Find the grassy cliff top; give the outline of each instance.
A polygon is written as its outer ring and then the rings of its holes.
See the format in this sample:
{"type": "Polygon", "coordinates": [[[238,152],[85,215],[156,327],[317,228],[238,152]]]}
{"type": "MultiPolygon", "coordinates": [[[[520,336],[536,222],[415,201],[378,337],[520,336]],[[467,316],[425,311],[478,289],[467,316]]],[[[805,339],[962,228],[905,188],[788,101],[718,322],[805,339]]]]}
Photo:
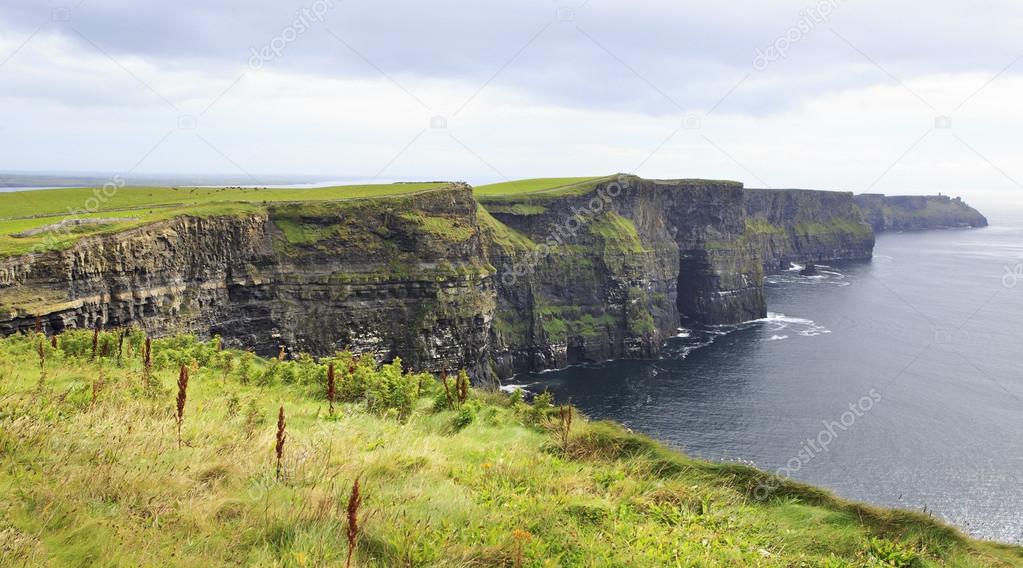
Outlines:
{"type": "Polygon", "coordinates": [[[550,197],[555,197],[567,195],[581,195],[590,191],[598,184],[611,179],[615,176],[596,177],[537,178],[511,181],[474,187],[474,194],[480,201],[499,201],[506,198],[514,199],[519,197],[539,194],[550,197]]]}
{"type": "Polygon", "coordinates": [[[116,232],[181,215],[209,215],[243,213],[256,210],[271,203],[355,200],[408,195],[450,187],[447,182],[339,186],[319,188],[285,189],[270,188],[128,187],[104,190],[100,188],[68,188],[0,193],[0,256],[19,254],[41,250],[59,250],[86,236],[116,232]],[[68,221],[75,224],[58,227],[60,223],[68,221]]]}
{"type": "MultiPolygon", "coordinates": [[[[490,205],[532,204],[536,205],[559,197],[584,195],[593,191],[600,184],[626,178],[634,180],[643,179],[631,174],[614,174],[600,177],[546,178],[526,179],[474,187],[474,195],[478,201],[490,205]]],[[[649,179],[643,180],[658,186],[675,186],[688,187],[709,186],[717,188],[740,189],[744,186],[741,182],[725,180],[713,180],[693,178],[681,178],[677,179],[649,179]]],[[[516,214],[531,214],[527,211],[521,211],[516,214]]]]}
{"type": "Polygon", "coordinates": [[[190,187],[126,187],[106,190],[111,195],[107,198],[102,188],[67,188],[0,193],[0,219],[50,215],[66,215],[70,211],[96,212],[159,207],[189,207],[221,202],[252,203],[302,201],[325,201],[402,195],[442,188],[450,184],[440,182],[338,186],[318,188],[252,188],[230,187],[212,188],[190,187]]]}
{"type": "Polygon", "coordinates": [[[435,377],[341,353],[329,360],[269,361],[185,336],[154,340],[149,380],[143,366],[143,334],[72,331],[51,340],[34,334],[0,338],[0,535],[0,566],[343,566],[348,555],[350,518],[356,517],[352,566],[511,566],[1006,567],[1023,565],[1023,549],[972,540],[922,514],[883,510],[842,501],[821,490],[781,480],[759,498],[757,489],[770,478],[747,466],[696,461],[609,422],[595,422],[551,405],[546,395],[529,404],[518,397],[446,386],[435,377]],[[336,369],[334,412],[326,396],[329,363],[336,369]],[[182,365],[189,373],[180,415],[177,404],[182,365]],[[283,408],[283,445],[278,445],[278,416],[283,408]],[[359,479],[359,507],[351,497],[354,480],[359,479]]]}

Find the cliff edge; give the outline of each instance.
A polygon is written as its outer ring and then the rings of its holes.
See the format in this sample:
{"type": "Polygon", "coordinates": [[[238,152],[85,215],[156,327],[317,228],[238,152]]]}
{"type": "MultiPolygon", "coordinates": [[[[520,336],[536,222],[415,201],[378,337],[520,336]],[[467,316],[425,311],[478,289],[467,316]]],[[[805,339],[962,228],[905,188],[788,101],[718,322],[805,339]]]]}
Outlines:
{"type": "Polygon", "coordinates": [[[952,198],[943,195],[929,196],[887,196],[880,194],[863,194],[855,196],[855,202],[864,217],[871,225],[875,232],[891,231],[987,227],[988,221],[980,212],[966,204],[960,197],[952,198]]]}
{"type": "MultiPolygon", "coordinates": [[[[366,186],[315,190],[123,188],[85,223],[61,221],[59,212],[4,209],[21,215],[0,221],[0,335],[41,327],[47,333],[72,328],[137,326],[156,336],[182,332],[223,337],[228,344],[270,355],[304,352],[322,356],[344,348],[385,361],[399,357],[412,368],[435,371],[467,368],[477,380],[488,382],[522,371],[555,368],[578,362],[653,357],[682,324],[735,324],[766,316],[764,274],[800,263],[870,259],[874,244],[874,230],[986,224],[985,219],[960,201],[946,198],[897,198],[826,191],[750,189],[737,182],[699,179],[655,180],[619,174],[605,177],[523,181],[474,188],[461,184],[366,186]]],[[[86,195],[82,190],[53,190],[45,202],[86,195]]]]}

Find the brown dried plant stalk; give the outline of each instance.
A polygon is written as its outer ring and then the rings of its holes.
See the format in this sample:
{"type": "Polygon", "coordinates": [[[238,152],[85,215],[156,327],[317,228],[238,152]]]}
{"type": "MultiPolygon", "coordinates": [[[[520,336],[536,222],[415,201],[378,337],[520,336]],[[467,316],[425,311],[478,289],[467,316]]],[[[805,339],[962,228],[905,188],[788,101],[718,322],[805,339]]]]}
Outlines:
{"type": "Polygon", "coordinates": [[[458,376],[456,386],[459,405],[464,404],[468,398],[469,386],[469,378],[467,373],[463,370],[458,376]]]}
{"type": "Polygon", "coordinates": [[[573,415],[573,411],[571,405],[563,405],[560,409],[561,426],[560,431],[562,442],[563,450],[567,452],[569,445],[569,439],[573,415]]]}
{"type": "Polygon", "coordinates": [[[281,478],[283,453],[286,437],[286,421],[283,406],[280,406],[277,424],[276,443],[275,449],[276,459],[276,478],[279,482],[281,478]]]}
{"type": "Polygon", "coordinates": [[[350,568],[360,529],[359,522],[359,510],[362,504],[362,497],[360,489],[360,481],[358,477],[354,481],[347,508],[347,532],[348,550],[345,568],[350,568]]]}
{"type": "Polygon", "coordinates": [[[144,345],[143,354],[143,389],[147,388],[151,385],[152,363],[152,343],[151,338],[147,337],[144,345]]]}
{"type": "Polygon", "coordinates": [[[184,417],[184,407],[185,407],[189,377],[188,367],[183,364],[180,368],[178,383],[177,408],[177,422],[178,444],[179,450],[182,445],[181,431],[184,417]]]}
{"type": "Polygon", "coordinates": [[[455,402],[454,398],[451,393],[448,381],[448,376],[446,370],[442,370],[441,375],[441,380],[443,384],[445,392],[446,397],[449,407],[455,407],[455,402]]]}
{"type": "Polygon", "coordinates": [[[94,328],[93,332],[92,343],[91,360],[95,360],[97,353],[99,336],[100,328],[98,324],[94,328]]]}
{"type": "Polygon", "coordinates": [[[50,342],[53,349],[57,349],[58,347],[58,340],[57,335],[53,335],[50,342]]]}
{"type": "Polygon", "coordinates": [[[281,345],[279,350],[278,357],[278,361],[284,361],[286,355],[285,350],[285,346],[281,345]]]}
{"type": "Polygon", "coordinates": [[[516,529],[512,531],[512,538],[515,544],[515,551],[514,564],[515,568],[522,568],[523,560],[524,545],[532,539],[532,535],[527,531],[520,529],[516,529]]]}
{"type": "Polygon", "coordinates": [[[45,345],[44,338],[40,337],[38,341],[37,350],[39,361],[40,370],[45,367],[45,345]]]}
{"type": "Polygon", "coordinates": [[[93,382],[92,387],[92,396],[90,405],[90,409],[94,408],[97,401],[98,395],[103,388],[105,384],[105,379],[104,370],[101,365],[99,373],[99,376],[97,380],[93,382]]]}
{"type": "Polygon", "coordinates": [[[329,405],[329,413],[332,417],[334,414],[334,404],[336,396],[336,387],[335,366],[333,362],[331,362],[328,367],[327,384],[327,397],[329,405]]]}

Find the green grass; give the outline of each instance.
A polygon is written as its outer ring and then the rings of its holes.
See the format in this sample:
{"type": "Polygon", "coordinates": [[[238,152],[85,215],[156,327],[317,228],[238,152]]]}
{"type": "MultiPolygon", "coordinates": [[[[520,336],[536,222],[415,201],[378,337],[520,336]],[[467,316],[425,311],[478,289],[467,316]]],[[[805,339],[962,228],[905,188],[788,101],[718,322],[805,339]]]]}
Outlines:
{"type": "Polygon", "coordinates": [[[488,205],[488,211],[492,213],[501,214],[506,214],[520,216],[528,216],[541,215],[547,213],[548,209],[541,205],[515,203],[517,204],[507,205],[492,204],[488,205]]]}
{"type": "Polygon", "coordinates": [[[117,232],[182,215],[203,216],[246,213],[260,210],[273,203],[343,201],[407,195],[444,188],[447,183],[412,183],[404,184],[342,186],[307,189],[278,189],[128,187],[118,189],[108,198],[96,198],[103,195],[101,189],[73,188],[0,193],[0,256],[22,254],[36,250],[60,250],[69,246],[82,237],[117,232]],[[12,236],[25,231],[58,223],[64,218],[85,219],[107,219],[120,218],[124,221],[94,225],[84,225],[67,231],[58,230],[27,237],[12,236]]]}
{"type": "Polygon", "coordinates": [[[852,218],[842,218],[836,217],[824,222],[805,222],[797,223],[794,228],[796,234],[808,236],[821,235],[829,235],[841,232],[864,237],[868,236],[873,233],[871,227],[867,224],[852,218]]]}
{"type": "MultiPolygon", "coordinates": [[[[108,211],[120,209],[142,209],[157,206],[192,206],[217,202],[242,202],[249,203],[307,201],[328,201],[386,196],[404,195],[445,187],[446,183],[403,183],[391,184],[339,186],[307,189],[185,188],[150,187],[127,187],[117,190],[112,197],[101,202],[95,211],[108,211]]],[[[4,219],[48,214],[55,215],[66,215],[69,209],[85,209],[95,190],[91,188],[58,189],[0,193],[0,210],[4,219]]]]}
{"type": "Polygon", "coordinates": [[[646,252],[636,227],[632,220],[625,218],[615,212],[611,211],[591,221],[587,226],[589,231],[603,240],[605,247],[605,254],[622,253],[640,254],[646,252]]]}
{"type": "Polygon", "coordinates": [[[511,181],[474,187],[474,196],[482,202],[486,203],[510,200],[525,196],[530,196],[547,198],[571,195],[581,195],[590,191],[601,182],[611,180],[614,176],[596,177],[540,178],[511,181]]]}
{"type": "MultiPolygon", "coordinates": [[[[143,390],[138,352],[141,334],[130,335],[123,360],[117,360],[115,334],[102,334],[98,359],[90,362],[91,332],[61,335],[59,349],[46,348],[46,374],[41,378],[33,335],[0,339],[0,566],[341,566],[347,553],[345,508],[353,479],[361,479],[365,518],[355,553],[355,566],[516,566],[520,552],[523,566],[854,566],[979,567],[1023,565],[1023,552],[1018,548],[974,541],[924,516],[849,504],[815,488],[784,482],[766,502],[750,497],[767,475],[746,466],[695,461],[609,422],[592,422],[576,415],[566,444],[560,439],[557,412],[542,400],[532,406],[505,395],[473,391],[461,408],[451,408],[439,383],[428,375],[404,375],[397,366],[376,367],[367,357],[358,364],[356,374],[341,373],[336,416],[329,416],[324,395],[325,364],[306,357],[280,364],[237,352],[218,353],[212,344],[181,336],[154,344],[155,386],[143,390]],[[183,429],[184,446],[178,449],[174,416],[175,382],[179,363],[192,366],[183,429]],[[276,412],[281,405],[288,416],[283,479],[275,480],[274,443],[276,412]]],[[[334,360],[345,370],[350,357],[343,354],[334,360]]]]}
{"type": "Polygon", "coordinates": [[[772,224],[764,218],[758,217],[748,217],[745,221],[745,229],[747,233],[762,234],[785,234],[785,228],[772,224]]]}
{"type": "Polygon", "coordinates": [[[453,242],[463,242],[475,235],[476,231],[474,227],[464,225],[460,219],[440,216],[434,216],[413,212],[400,213],[402,218],[414,224],[424,232],[442,239],[453,242]]]}
{"type": "Polygon", "coordinates": [[[487,232],[493,242],[509,252],[527,252],[535,249],[537,245],[530,238],[506,225],[495,218],[481,205],[477,205],[477,220],[482,230],[487,232]]]}

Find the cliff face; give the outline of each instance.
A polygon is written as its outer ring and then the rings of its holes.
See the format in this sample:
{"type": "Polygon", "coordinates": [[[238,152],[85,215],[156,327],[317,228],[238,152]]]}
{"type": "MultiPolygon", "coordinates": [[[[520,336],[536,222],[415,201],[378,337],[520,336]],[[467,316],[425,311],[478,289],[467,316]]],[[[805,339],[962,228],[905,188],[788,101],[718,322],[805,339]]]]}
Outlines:
{"type": "Polygon", "coordinates": [[[750,190],[737,183],[699,180],[647,180],[625,175],[574,194],[491,198],[478,204],[466,186],[395,198],[267,205],[251,213],[205,217],[186,216],[111,235],[83,239],[67,250],[8,258],[0,262],[0,334],[33,328],[38,315],[48,331],[74,327],[139,325],[155,334],[183,331],[223,336],[228,342],[273,355],[282,344],[289,350],[324,354],[345,347],[385,359],[399,356],[416,369],[468,368],[478,380],[487,380],[520,370],[553,368],[576,362],[621,357],[653,357],[684,320],[718,325],[765,317],[764,273],[796,262],[870,258],[874,233],[861,219],[850,194],[794,190],[750,190]]]}
{"type": "Polygon", "coordinates": [[[183,331],[222,335],[229,343],[254,348],[262,354],[275,354],[282,344],[290,350],[322,354],[346,347],[388,359],[399,356],[417,368],[468,368],[480,377],[486,374],[490,319],[494,308],[494,293],[476,218],[476,204],[468,187],[413,197],[346,202],[279,205],[258,213],[207,218],[181,217],[115,235],[84,239],[68,250],[5,259],[0,267],[0,334],[32,328],[38,314],[47,330],[92,326],[98,321],[107,326],[138,324],[155,334],[183,331]]]}
{"type": "Polygon", "coordinates": [[[876,232],[889,231],[981,227],[987,226],[987,219],[978,211],[968,205],[959,198],[951,198],[947,196],[887,196],[880,194],[862,194],[855,197],[856,205],[876,232]]]}
{"type": "Polygon", "coordinates": [[[851,194],[789,190],[746,190],[739,183],[697,180],[663,181],[627,177],[599,185],[594,191],[581,195],[551,198],[534,195],[516,199],[484,199],[484,206],[519,239],[503,239],[518,246],[492,244],[490,256],[499,276],[494,345],[500,371],[556,367],[575,362],[620,357],[650,357],[685,319],[707,324],[737,323],[766,316],[763,288],[765,271],[785,267],[791,262],[870,258],[874,241],[873,233],[855,210],[851,194]]]}

